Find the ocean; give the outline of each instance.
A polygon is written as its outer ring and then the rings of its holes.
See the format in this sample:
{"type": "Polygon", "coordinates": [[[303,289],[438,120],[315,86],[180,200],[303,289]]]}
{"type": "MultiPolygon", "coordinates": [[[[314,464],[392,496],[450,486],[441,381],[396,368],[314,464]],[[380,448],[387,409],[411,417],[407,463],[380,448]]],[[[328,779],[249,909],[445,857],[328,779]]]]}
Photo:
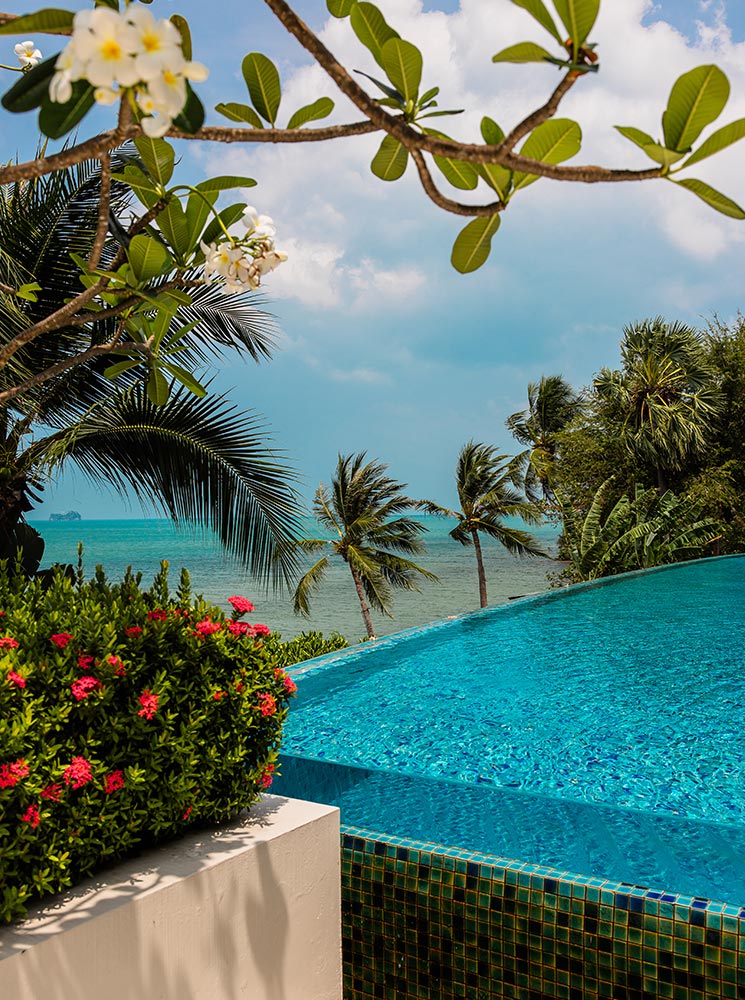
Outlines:
{"type": "MultiPolygon", "coordinates": [[[[226,598],[237,593],[251,599],[257,610],[248,620],[265,623],[287,640],[304,631],[339,632],[353,643],[365,634],[356,592],[347,566],[336,557],[322,587],[313,598],[310,619],[293,615],[291,593],[275,593],[258,585],[238,562],[228,557],[213,538],[177,528],[164,518],[65,522],[31,521],[47,543],[42,567],[58,562],[77,563],[77,544],[82,541],[84,568],[89,577],[99,563],[112,581],[121,577],[128,565],[143,573],[143,584],[149,584],[163,559],[169,560],[174,591],[183,565],[190,571],[194,592],[230,611],[226,598]]],[[[392,619],[372,612],[376,635],[385,635],[478,608],[478,585],[473,547],[462,546],[447,536],[453,523],[437,517],[421,516],[429,531],[423,536],[427,551],[414,561],[439,577],[440,583],[422,582],[420,592],[396,591],[392,619]]],[[[482,536],[490,605],[504,604],[510,597],[541,592],[549,588],[547,574],[558,572],[563,565],[547,558],[515,558],[491,540],[482,536]]],[[[559,530],[553,524],[531,530],[546,552],[554,554],[559,530]]],[[[311,522],[308,535],[323,537],[311,522]]]]}

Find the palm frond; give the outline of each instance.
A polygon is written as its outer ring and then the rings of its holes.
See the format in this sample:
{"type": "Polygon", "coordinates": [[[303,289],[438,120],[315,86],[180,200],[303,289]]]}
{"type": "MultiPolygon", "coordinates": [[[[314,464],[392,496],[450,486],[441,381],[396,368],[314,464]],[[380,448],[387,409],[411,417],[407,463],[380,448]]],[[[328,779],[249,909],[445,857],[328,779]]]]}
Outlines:
{"type": "Polygon", "coordinates": [[[310,617],[310,601],[312,594],[318,590],[326,574],[329,564],[328,557],[323,557],[314,564],[303,576],[298,583],[293,598],[293,610],[295,614],[300,614],[306,617],[310,617]]]}

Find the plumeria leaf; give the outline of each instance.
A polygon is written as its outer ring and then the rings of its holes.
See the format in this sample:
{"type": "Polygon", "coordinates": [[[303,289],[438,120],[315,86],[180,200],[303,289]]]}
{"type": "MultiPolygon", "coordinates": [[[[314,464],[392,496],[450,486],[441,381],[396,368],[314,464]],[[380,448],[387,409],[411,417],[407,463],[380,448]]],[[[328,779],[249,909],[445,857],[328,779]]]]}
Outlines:
{"type": "Polygon", "coordinates": [[[165,370],[186,387],[188,391],[199,398],[205,397],[207,393],[207,389],[199,382],[195,378],[187,369],[169,362],[163,364],[163,369],[165,370]]]}
{"type": "Polygon", "coordinates": [[[337,18],[346,18],[350,13],[357,0],[327,0],[327,8],[332,15],[337,18]]]}
{"type": "Polygon", "coordinates": [[[440,91],[440,86],[435,86],[428,90],[420,97],[419,102],[419,107],[424,107],[428,101],[430,101],[438,95],[440,91]]]}
{"type": "Polygon", "coordinates": [[[512,171],[500,165],[492,164],[483,164],[478,166],[478,170],[480,175],[484,180],[497,194],[502,201],[506,201],[511,189],[513,176],[512,171]]]}
{"type": "Polygon", "coordinates": [[[146,390],[148,398],[153,405],[159,407],[166,404],[169,397],[170,388],[167,378],[156,368],[152,368],[147,383],[146,390]]]}
{"type": "MultiPolygon", "coordinates": [[[[580,150],[582,133],[579,125],[572,120],[559,118],[546,121],[537,126],[527,138],[520,151],[521,155],[546,163],[556,164],[574,156],[580,150]]],[[[538,176],[516,171],[513,176],[514,191],[523,188],[537,180],[538,176]]]]}
{"type": "Polygon", "coordinates": [[[181,36],[182,48],[185,60],[191,60],[193,55],[192,46],[192,41],[190,28],[187,20],[181,15],[175,14],[170,16],[170,20],[178,30],[181,36]]]}
{"type": "Polygon", "coordinates": [[[685,153],[679,153],[668,149],[656,142],[652,137],[640,130],[633,127],[622,127],[616,126],[617,131],[640,148],[653,160],[664,167],[668,168],[683,157],[685,153]]]}
{"type": "Polygon", "coordinates": [[[726,76],[716,65],[703,65],[683,74],[674,84],[669,97],[667,107],[662,117],[663,132],[667,148],[679,151],[688,151],[706,126],[720,115],[729,98],[730,86],[726,76]]]}
{"type": "Polygon", "coordinates": [[[393,88],[371,76],[365,72],[358,70],[354,70],[357,74],[365,77],[375,84],[376,86],[392,100],[396,102],[396,106],[403,107],[405,104],[405,100],[402,94],[393,88]]]}
{"type": "Polygon", "coordinates": [[[257,182],[254,178],[234,176],[217,176],[219,177],[210,178],[195,185],[196,189],[206,193],[219,192],[231,189],[251,187],[256,186],[257,182]]]}
{"type": "Polygon", "coordinates": [[[500,225],[500,218],[499,213],[491,216],[477,218],[468,223],[458,236],[454,244],[451,256],[451,262],[454,268],[461,273],[469,273],[476,270],[482,266],[488,258],[491,248],[492,237],[497,231],[500,225]]]}
{"type": "Polygon", "coordinates": [[[36,293],[42,290],[42,286],[35,282],[21,285],[15,293],[16,297],[32,302],[38,301],[38,296],[36,293]]]}
{"type": "Polygon", "coordinates": [[[242,65],[242,72],[247,85],[252,102],[261,117],[274,126],[281,99],[281,87],[279,74],[275,65],[268,57],[260,53],[249,53],[244,59],[242,65]]]}
{"type": "Polygon", "coordinates": [[[191,135],[196,134],[204,123],[205,115],[204,107],[188,81],[187,80],[186,85],[187,96],[185,104],[178,116],[173,121],[174,126],[184,132],[191,135]]]}
{"type": "Polygon", "coordinates": [[[708,137],[705,141],[681,166],[686,167],[718,152],[745,137],[745,118],[735,121],[721,128],[708,137]]]}
{"type": "Polygon", "coordinates": [[[350,18],[351,25],[360,42],[369,50],[378,64],[385,70],[382,54],[383,45],[390,39],[400,37],[398,33],[388,25],[382,13],[374,4],[367,2],[358,2],[352,8],[350,18]]]}
{"type": "Polygon", "coordinates": [[[264,128],[264,125],[256,111],[251,106],[233,102],[221,103],[215,106],[215,110],[222,115],[230,120],[249,124],[253,127],[259,129],[264,128]]]}
{"type": "Polygon", "coordinates": [[[48,8],[29,14],[20,16],[0,25],[0,35],[26,34],[30,32],[49,34],[55,34],[66,35],[71,33],[73,24],[74,12],[60,9],[48,8]]]}
{"type": "Polygon", "coordinates": [[[542,27],[549,32],[560,45],[563,45],[563,40],[556,26],[550,13],[541,0],[512,0],[513,4],[526,10],[542,27]]]}
{"type": "Polygon", "coordinates": [[[212,213],[212,209],[218,198],[218,192],[212,192],[202,196],[195,194],[190,194],[184,210],[186,222],[186,238],[187,250],[196,246],[209,217],[212,213]]]}
{"type": "Polygon", "coordinates": [[[164,237],[181,259],[193,247],[189,242],[188,235],[189,229],[185,212],[178,198],[172,197],[164,209],[158,216],[158,225],[164,237]]]}
{"type": "MultiPolygon", "coordinates": [[[[475,166],[466,162],[444,157],[436,154],[433,159],[438,168],[451,185],[462,190],[473,190],[477,187],[479,174],[475,166]]],[[[449,139],[450,137],[438,131],[431,129],[424,129],[425,134],[444,139],[449,139]]]]}
{"type": "Polygon", "coordinates": [[[22,74],[18,80],[3,96],[1,102],[3,107],[7,110],[14,113],[22,113],[39,107],[48,97],[50,80],[55,71],[56,56],[44,61],[22,74]]]}
{"type": "Polygon", "coordinates": [[[69,101],[62,103],[57,103],[47,99],[42,103],[39,114],[39,129],[43,134],[52,139],[57,139],[66,135],[79,123],[95,104],[94,87],[84,80],[80,80],[72,85],[72,95],[69,101]]]}
{"type": "MultiPolygon", "coordinates": [[[[217,218],[213,219],[204,232],[202,236],[202,240],[206,245],[225,237],[222,227],[228,229],[243,216],[246,208],[246,204],[236,204],[227,207],[220,212],[217,218]]],[[[199,254],[198,258],[203,255],[199,254]]]]}
{"type": "Polygon", "coordinates": [[[175,159],[174,148],[165,140],[161,138],[150,138],[143,136],[135,139],[135,146],[151,178],[161,189],[165,188],[173,175],[175,159]]]}
{"type": "Polygon", "coordinates": [[[523,42],[508,47],[495,54],[492,58],[493,62],[527,63],[547,61],[553,58],[551,54],[541,46],[531,42],[523,42]]]}
{"type": "Polygon", "coordinates": [[[572,45],[573,59],[576,61],[579,52],[590,33],[597,19],[600,6],[600,0],[554,0],[554,5],[569,35],[572,45]]]}
{"type": "Polygon", "coordinates": [[[404,146],[393,136],[387,135],[382,141],[381,145],[371,164],[371,170],[379,178],[386,181],[393,181],[398,179],[404,174],[408,161],[408,153],[404,146]]]}
{"type": "Polygon", "coordinates": [[[288,123],[287,128],[292,129],[298,128],[310,121],[320,120],[327,117],[333,110],[335,106],[333,100],[327,97],[322,97],[314,102],[301,108],[292,115],[288,123]]]}
{"type": "Polygon", "coordinates": [[[488,145],[498,145],[505,139],[505,133],[497,123],[488,116],[484,116],[481,121],[480,128],[483,140],[488,145]]]}
{"type": "Polygon", "coordinates": [[[689,190],[719,212],[730,217],[741,220],[745,218],[745,211],[736,203],[732,199],[717,191],[705,182],[695,179],[686,179],[672,182],[689,190]]]}
{"type": "Polygon", "coordinates": [[[160,194],[153,181],[138,167],[129,163],[122,172],[111,173],[113,178],[127,184],[147,208],[151,208],[160,198],[160,194]]]}
{"type": "Polygon", "coordinates": [[[115,363],[109,367],[104,372],[105,379],[106,378],[113,381],[121,374],[142,364],[142,358],[131,359],[115,363]]]}
{"type": "Polygon", "coordinates": [[[130,242],[128,250],[128,260],[134,276],[138,283],[146,283],[170,268],[172,264],[172,260],[168,252],[161,242],[151,237],[141,234],[134,237],[130,242]]]}
{"type": "Polygon", "coordinates": [[[415,102],[417,98],[421,81],[423,62],[421,53],[416,46],[399,38],[391,38],[382,45],[381,54],[386,73],[396,89],[402,94],[406,102],[415,102]]]}
{"type": "Polygon", "coordinates": [[[451,116],[463,113],[465,109],[450,109],[448,110],[441,110],[420,115],[417,116],[417,120],[434,117],[451,116]]]}

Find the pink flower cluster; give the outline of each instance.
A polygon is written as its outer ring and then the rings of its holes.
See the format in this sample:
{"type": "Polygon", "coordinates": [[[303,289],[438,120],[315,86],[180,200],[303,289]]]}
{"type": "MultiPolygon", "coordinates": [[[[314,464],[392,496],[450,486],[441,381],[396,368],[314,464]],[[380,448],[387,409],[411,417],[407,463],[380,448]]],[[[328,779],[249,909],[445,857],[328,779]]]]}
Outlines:
{"type": "Polygon", "coordinates": [[[142,627],[138,626],[130,626],[125,629],[125,632],[128,636],[133,637],[140,636],[143,631],[142,627]]]}
{"type": "Polygon", "coordinates": [[[116,675],[120,677],[126,677],[126,670],[122,661],[119,656],[113,655],[107,656],[107,662],[114,670],[116,675]]]}
{"type": "Polygon", "coordinates": [[[79,667],[84,670],[90,670],[95,664],[95,657],[91,654],[86,654],[79,652],[77,662],[79,667]]]}
{"type": "Polygon", "coordinates": [[[81,756],[74,756],[70,765],[63,772],[63,781],[74,789],[81,788],[92,780],[92,773],[90,764],[88,760],[81,756]]]}
{"type": "Polygon", "coordinates": [[[115,770],[104,777],[103,787],[104,793],[108,795],[123,788],[125,784],[125,778],[123,770],[115,770]]]}
{"type": "Polygon", "coordinates": [[[159,703],[157,694],[152,693],[149,689],[145,689],[139,697],[139,703],[142,706],[138,712],[138,716],[143,717],[147,720],[151,720],[154,716],[158,708],[159,703]]]}
{"type": "Polygon", "coordinates": [[[195,629],[198,634],[202,636],[208,636],[221,630],[221,624],[218,622],[214,622],[209,619],[204,619],[196,624],[195,629]]]}
{"type": "Polygon", "coordinates": [[[227,691],[223,690],[219,690],[214,692],[213,697],[214,700],[219,701],[223,698],[227,696],[227,691]]]}
{"type": "Polygon", "coordinates": [[[146,614],[146,619],[150,621],[163,621],[168,619],[168,612],[163,609],[155,609],[146,614]]]}
{"type": "Polygon", "coordinates": [[[263,717],[272,716],[276,711],[276,699],[269,693],[261,693],[258,698],[258,706],[263,717]]]}
{"type": "Polygon", "coordinates": [[[257,636],[268,636],[271,634],[271,630],[268,626],[264,624],[257,623],[251,626],[250,634],[257,636]]]}
{"type": "Polygon", "coordinates": [[[87,699],[91,693],[102,688],[101,682],[97,678],[87,675],[73,681],[71,688],[74,698],[78,701],[87,699]]]}
{"type": "Polygon", "coordinates": [[[50,637],[49,641],[58,646],[59,649],[64,649],[73,638],[73,636],[69,633],[64,632],[62,633],[54,634],[50,637]]]}
{"type": "Polygon", "coordinates": [[[230,633],[236,636],[242,636],[247,634],[251,630],[251,626],[247,622],[228,620],[226,623],[226,627],[230,633]]]}
{"type": "Polygon", "coordinates": [[[21,689],[26,687],[26,680],[23,676],[12,670],[7,673],[7,679],[21,689]]]}
{"type": "Polygon", "coordinates": [[[24,759],[19,759],[14,762],[7,764],[0,765],[0,789],[14,787],[20,779],[26,777],[29,773],[29,769],[24,759]]]}
{"type": "Polygon", "coordinates": [[[17,640],[9,636],[0,637],[0,648],[18,648],[19,644],[17,640]]]}
{"type": "Polygon", "coordinates": [[[41,819],[38,806],[32,803],[27,809],[21,818],[23,822],[28,824],[35,829],[39,824],[41,819]]]}
{"type": "Polygon", "coordinates": [[[235,595],[228,598],[228,603],[230,603],[236,613],[239,615],[250,613],[255,610],[254,605],[247,598],[235,595]]]}
{"type": "Polygon", "coordinates": [[[260,780],[260,785],[262,789],[268,789],[272,783],[274,775],[275,765],[273,764],[267,765],[262,774],[260,780]]]}
{"type": "Polygon", "coordinates": [[[62,792],[62,786],[59,784],[51,784],[42,789],[41,793],[41,797],[58,803],[61,800],[62,792]]]}

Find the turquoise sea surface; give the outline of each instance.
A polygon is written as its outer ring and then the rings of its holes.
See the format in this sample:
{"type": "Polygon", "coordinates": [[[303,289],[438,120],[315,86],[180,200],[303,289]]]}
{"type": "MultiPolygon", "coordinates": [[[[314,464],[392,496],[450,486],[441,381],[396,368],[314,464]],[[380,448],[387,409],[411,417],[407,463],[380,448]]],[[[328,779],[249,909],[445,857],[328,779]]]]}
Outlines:
{"type": "MultiPolygon", "coordinates": [[[[47,542],[43,567],[55,562],[76,563],[78,542],[82,542],[84,567],[89,576],[100,563],[111,580],[119,578],[128,566],[143,572],[143,582],[149,584],[162,559],[169,560],[174,590],[182,565],[190,569],[194,590],[230,611],[225,601],[235,593],[251,598],[257,609],[251,620],[265,623],[287,638],[312,629],[328,633],[339,631],[353,643],[365,633],[352,580],[347,567],[336,558],[323,586],[312,601],[312,615],[309,620],[293,615],[291,594],[267,592],[209,536],[198,537],[162,519],[68,521],[64,522],[32,521],[47,542]]],[[[381,636],[478,608],[478,588],[473,547],[463,547],[447,536],[453,523],[425,515],[427,551],[416,561],[439,577],[440,583],[422,582],[421,592],[395,592],[393,619],[374,614],[375,631],[381,636]]],[[[560,571],[562,564],[544,558],[515,558],[487,539],[484,545],[490,604],[503,604],[512,596],[542,592],[548,588],[547,574],[560,571]]],[[[556,551],[557,527],[548,525],[533,530],[546,552],[556,551]]],[[[313,523],[308,523],[309,536],[322,537],[313,523]]]]}

